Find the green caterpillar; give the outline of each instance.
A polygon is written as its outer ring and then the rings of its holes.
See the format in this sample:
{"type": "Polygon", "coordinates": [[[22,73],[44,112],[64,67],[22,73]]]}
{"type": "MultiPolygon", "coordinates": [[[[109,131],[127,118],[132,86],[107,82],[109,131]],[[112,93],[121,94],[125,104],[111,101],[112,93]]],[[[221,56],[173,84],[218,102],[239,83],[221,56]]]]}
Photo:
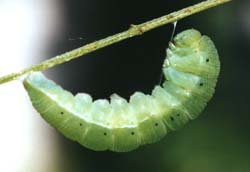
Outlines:
{"type": "Polygon", "coordinates": [[[82,145],[90,149],[98,151],[109,150],[119,152],[126,152],[137,148],[141,145],[152,143],[158,141],[165,136],[168,132],[179,129],[190,120],[194,119],[199,115],[213,95],[220,69],[220,64],[217,51],[213,43],[209,37],[201,35],[199,31],[193,29],[189,29],[178,34],[167,50],[167,57],[163,66],[163,72],[166,79],[162,86],[157,85],[153,90],[151,95],[146,95],[140,92],[135,92],[130,98],[129,102],[115,94],[112,95],[110,102],[104,99],[93,101],[91,97],[87,94],[81,93],[74,96],[69,92],[64,90],[52,81],[47,79],[42,73],[32,73],[25,78],[23,84],[29,95],[33,105],[45,120],[70,139],[78,142],[82,145]]]}

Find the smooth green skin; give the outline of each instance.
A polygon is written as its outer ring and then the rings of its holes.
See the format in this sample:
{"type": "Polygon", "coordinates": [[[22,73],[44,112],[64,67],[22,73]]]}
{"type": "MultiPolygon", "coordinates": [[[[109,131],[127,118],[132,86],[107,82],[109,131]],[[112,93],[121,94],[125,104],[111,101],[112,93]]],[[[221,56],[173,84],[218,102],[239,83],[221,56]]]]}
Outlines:
{"type": "Polygon", "coordinates": [[[220,68],[220,64],[216,48],[211,40],[206,36],[202,36],[197,30],[191,29],[182,32],[175,37],[173,42],[167,50],[167,57],[163,66],[163,72],[166,79],[162,87],[157,85],[152,92],[152,96],[137,92],[133,94],[128,102],[117,95],[112,95],[110,102],[106,100],[97,100],[93,102],[90,96],[82,94],[74,96],[57,85],[53,81],[49,80],[40,73],[33,73],[26,77],[23,83],[29,95],[33,105],[45,120],[53,126],[67,137],[77,142],[90,149],[98,151],[105,150],[110,150],[118,152],[126,152],[135,149],[141,145],[152,143],[158,141],[170,131],[176,130],[180,128],[190,120],[195,118],[199,115],[213,95],[220,68]]]}

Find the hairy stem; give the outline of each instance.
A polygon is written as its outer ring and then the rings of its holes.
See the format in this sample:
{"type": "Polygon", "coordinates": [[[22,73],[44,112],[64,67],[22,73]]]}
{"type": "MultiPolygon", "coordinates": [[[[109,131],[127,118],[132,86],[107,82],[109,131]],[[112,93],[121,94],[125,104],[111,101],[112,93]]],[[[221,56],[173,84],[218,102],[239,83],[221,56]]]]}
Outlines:
{"type": "Polygon", "coordinates": [[[186,17],[199,12],[210,8],[216,6],[220,5],[227,2],[231,1],[233,0],[208,0],[197,4],[183,9],[169,14],[152,20],[138,25],[131,25],[128,30],[108,37],[88,44],[76,49],[54,57],[39,64],[29,67],[18,72],[7,75],[0,78],[0,84],[2,84],[18,78],[19,77],[27,73],[35,71],[41,71],[52,67],[66,62],[81,56],[97,50],[110,45],[121,41],[125,39],[140,35],[148,31],[169,23],[172,23],[186,17]]]}

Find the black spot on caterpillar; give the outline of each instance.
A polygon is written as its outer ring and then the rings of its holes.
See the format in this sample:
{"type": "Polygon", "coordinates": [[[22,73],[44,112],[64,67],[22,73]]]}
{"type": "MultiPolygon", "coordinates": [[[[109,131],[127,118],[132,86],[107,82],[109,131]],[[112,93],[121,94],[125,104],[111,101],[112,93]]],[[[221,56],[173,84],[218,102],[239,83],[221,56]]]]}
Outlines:
{"type": "Polygon", "coordinates": [[[26,77],[23,83],[29,95],[33,105],[43,118],[68,138],[78,142],[88,148],[96,151],[107,150],[122,152],[130,151],[142,145],[152,143],[158,141],[169,132],[180,128],[190,120],[195,119],[205,107],[207,103],[211,98],[214,92],[220,68],[220,64],[217,51],[212,41],[206,36],[202,36],[197,30],[191,29],[180,33],[175,37],[173,42],[167,50],[167,57],[163,66],[163,72],[166,79],[162,86],[155,86],[151,95],[146,95],[140,92],[135,92],[130,98],[129,102],[115,94],[111,96],[110,102],[104,99],[93,101],[91,97],[87,94],[81,93],[74,96],[69,92],[64,90],[52,81],[47,79],[42,73],[32,73],[26,77]]]}

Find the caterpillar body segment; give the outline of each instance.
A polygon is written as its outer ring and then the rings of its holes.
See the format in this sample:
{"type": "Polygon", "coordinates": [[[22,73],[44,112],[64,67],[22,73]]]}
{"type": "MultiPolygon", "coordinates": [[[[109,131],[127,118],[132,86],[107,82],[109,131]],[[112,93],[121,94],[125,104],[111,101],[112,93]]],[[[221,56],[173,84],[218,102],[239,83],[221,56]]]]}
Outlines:
{"type": "Polygon", "coordinates": [[[90,95],[81,93],[74,96],[69,92],[63,89],[52,81],[48,79],[41,73],[32,73],[26,77],[23,83],[35,108],[41,115],[44,119],[68,138],[78,142],[82,145],[90,149],[98,151],[109,150],[119,152],[125,152],[133,150],[140,146],[158,141],[162,138],[169,132],[179,129],[189,121],[196,118],[205,107],[207,103],[211,98],[214,92],[220,68],[220,64],[217,51],[213,43],[209,37],[201,35],[197,30],[189,29],[178,34],[167,50],[167,56],[163,66],[163,72],[166,80],[162,86],[155,86],[151,95],[146,95],[140,92],[134,93],[128,101],[115,94],[111,96],[110,101],[104,99],[93,101],[90,95]]]}

